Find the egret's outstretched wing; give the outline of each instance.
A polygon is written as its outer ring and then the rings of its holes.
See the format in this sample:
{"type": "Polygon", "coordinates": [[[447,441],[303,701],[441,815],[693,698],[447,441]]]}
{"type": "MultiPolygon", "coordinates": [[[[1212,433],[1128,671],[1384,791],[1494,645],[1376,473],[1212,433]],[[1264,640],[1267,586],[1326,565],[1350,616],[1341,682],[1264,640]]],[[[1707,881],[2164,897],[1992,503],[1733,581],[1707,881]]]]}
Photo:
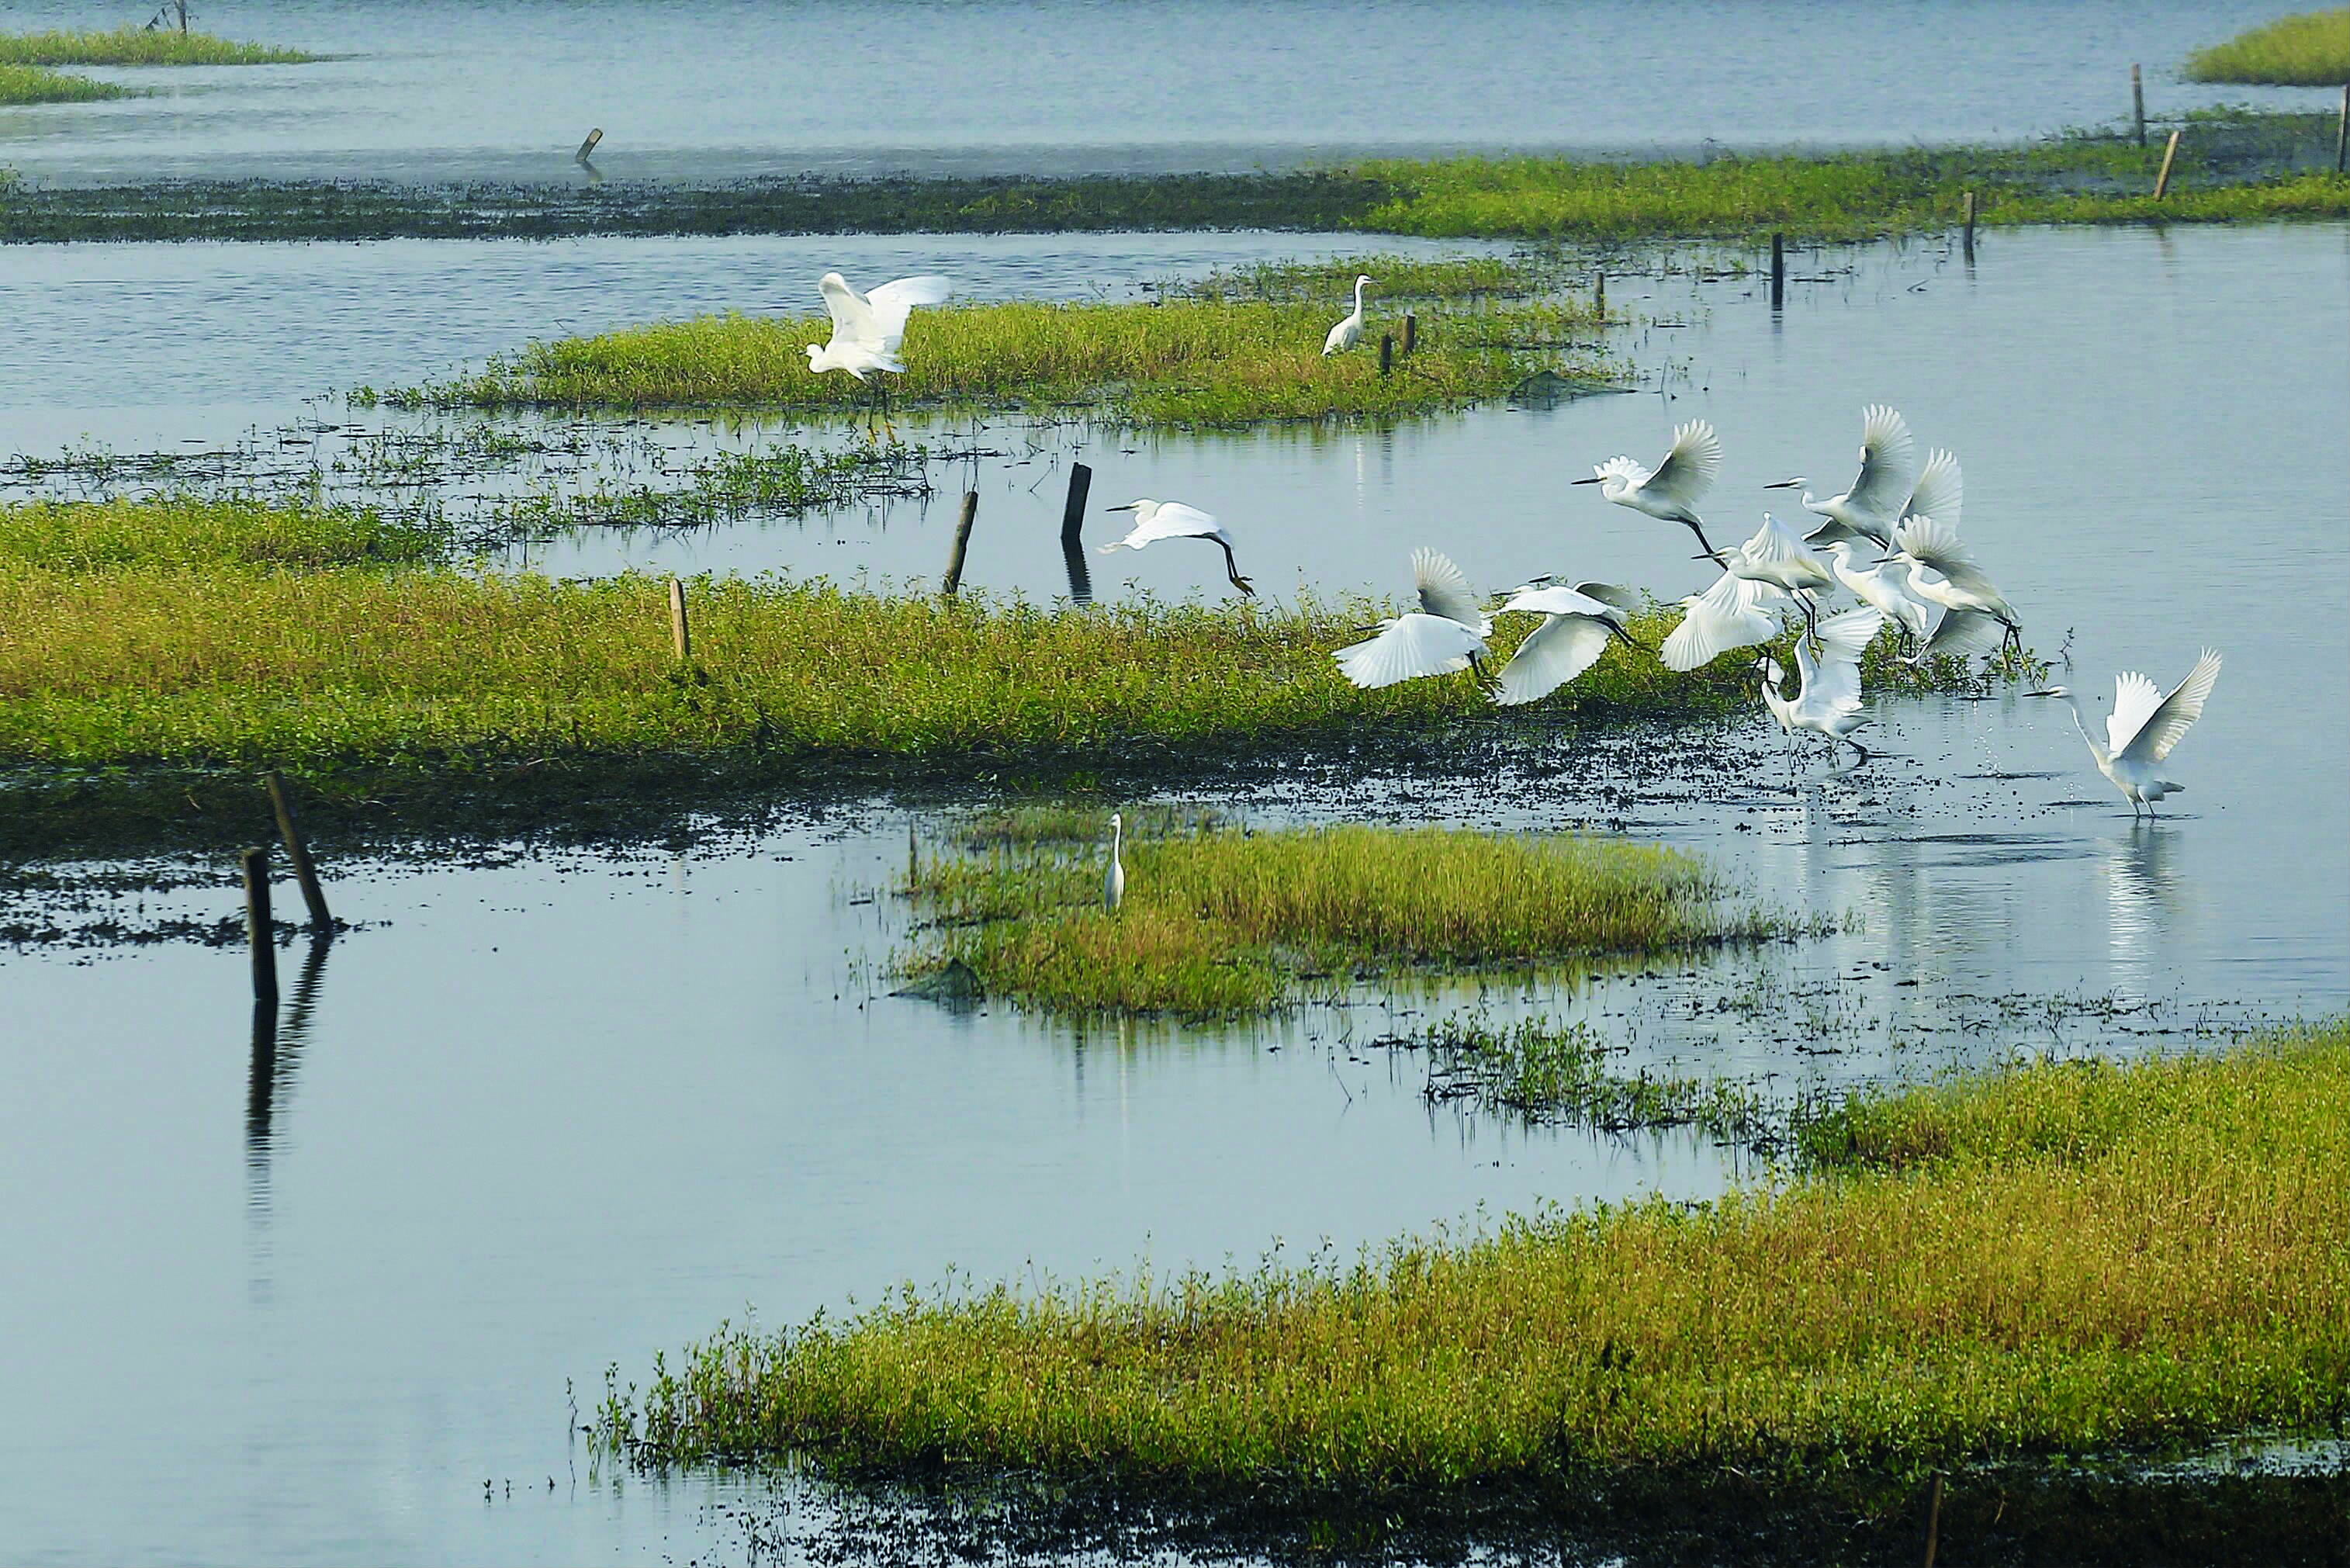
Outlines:
{"type": "Polygon", "coordinates": [[[1446,618],[1483,634],[1489,624],[1481,608],[1478,598],[1461,569],[1446,555],[1423,547],[1415,550],[1412,556],[1413,574],[1420,608],[1429,615],[1446,618]]]}
{"type": "Polygon", "coordinates": [[[1765,514],[1762,525],[1740,548],[1751,566],[1780,567],[1801,562],[1816,570],[1820,576],[1833,578],[1825,561],[1808,549],[1805,537],[1771,514],[1765,514]]]}
{"type": "Polygon", "coordinates": [[[1800,637],[1795,654],[1804,673],[1804,703],[1808,708],[1829,714],[1857,711],[1861,703],[1860,659],[1885,622],[1882,613],[1871,607],[1845,612],[1818,622],[1815,630],[1824,649],[1816,665],[1811,659],[1800,637]]]}
{"type": "Polygon", "coordinates": [[[1913,515],[1938,519],[1955,531],[1960,524],[1963,498],[1962,472],[1954,453],[1946,449],[1936,449],[1929,456],[1916,483],[1903,512],[1903,521],[1913,515]]]}
{"type": "Polygon", "coordinates": [[[921,275],[895,280],[873,289],[866,298],[873,317],[889,349],[894,351],[903,333],[910,309],[921,306],[934,306],[944,302],[953,291],[950,279],[935,275],[921,275]]]}
{"type": "Polygon", "coordinates": [[[2004,628],[1997,618],[1983,611],[1947,607],[1929,602],[1928,612],[1932,629],[1916,656],[1920,659],[1929,657],[1968,658],[1997,648],[2003,639],[2004,628]]]}
{"type": "Polygon", "coordinates": [[[1139,538],[1141,544],[1175,537],[1215,536],[1222,532],[1218,518],[1200,509],[1179,502],[1161,502],[1149,521],[1137,526],[1129,539],[1139,538]]]}
{"type": "Polygon", "coordinates": [[[1721,442],[1710,422],[1696,420],[1677,427],[1671,445],[1659,468],[1638,486],[1648,495],[1690,507],[1709,491],[1718,475],[1722,458],[1721,442]]]}
{"type": "Polygon", "coordinates": [[[1780,630],[1777,617],[1761,607],[1781,597],[1768,586],[1724,573],[1706,593],[1684,599],[1684,619],[1660,648],[1662,659],[1668,668],[1681,672],[1701,667],[1729,649],[1766,642],[1780,630]]]}
{"type": "Polygon", "coordinates": [[[1866,649],[1883,628],[1885,618],[1876,607],[1855,608],[1818,621],[1814,631],[1823,647],[1823,665],[1843,663],[1856,669],[1866,649]]]}
{"type": "Polygon", "coordinates": [[[2206,648],[2186,679],[2158,704],[2151,701],[2158,690],[2144,676],[2132,671],[2117,677],[2116,706],[2107,721],[2112,753],[2116,761],[2156,763],[2164,761],[2189,728],[2197,721],[2215,684],[2223,661],[2219,651],[2206,648]]]}
{"type": "Polygon", "coordinates": [[[1336,650],[1334,656],[1342,673],[1357,687],[1373,690],[1419,677],[1456,672],[1469,667],[1471,654],[1483,651],[1483,640],[1469,627],[1446,616],[1414,613],[1391,619],[1375,638],[1336,650]]]}
{"type": "Polygon", "coordinates": [[[1552,615],[1528,635],[1502,670],[1493,701],[1502,705],[1517,705],[1535,701],[1587,670],[1604,652],[1612,634],[1605,621],[1580,615],[1552,615]]]}
{"type": "Polygon", "coordinates": [[[1501,607],[1500,613],[1528,611],[1555,616],[1568,615],[1591,617],[1604,620],[1621,614],[1616,606],[1586,595],[1578,589],[1561,586],[1539,586],[1531,584],[1517,589],[1501,607]]]}
{"type": "Polygon", "coordinates": [[[845,339],[879,349],[885,335],[868,300],[847,284],[838,272],[828,272],[820,278],[818,286],[832,319],[834,340],[845,339]]]}
{"type": "Polygon", "coordinates": [[[1913,439],[1903,417],[1889,406],[1872,405],[1864,410],[1864,438],[1861,450],[1861,469],[1847,495],[1847,504],[1856,511],[1890,520],[1898,518],[1909,497],[1917,473],[1913,439]]]}
{"type": "Polygon", "coordinates": [[[1999,598],[1998,590],[1974,561],[1959,537],[1954,526],[1929,514],[1907,518],[1895,532],[1895,548],[1970,596],[1992,599],[1999,598]]]}
{"type": "Polygon", "coordinates": [[[1619,585],[1586,580],[1573,584],[1575,591],[1593,599],[1613,607],[1628,616],[1638,612],[1642,607],[1642,597],[1638,592],[1619,585]]]}

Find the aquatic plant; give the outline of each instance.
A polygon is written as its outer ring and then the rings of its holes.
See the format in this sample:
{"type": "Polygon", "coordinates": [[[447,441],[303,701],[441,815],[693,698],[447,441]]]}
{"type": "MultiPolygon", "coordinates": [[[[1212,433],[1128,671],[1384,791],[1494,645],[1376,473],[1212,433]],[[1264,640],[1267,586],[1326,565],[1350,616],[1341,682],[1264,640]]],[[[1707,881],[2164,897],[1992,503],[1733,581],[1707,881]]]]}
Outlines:
{"type": "Polygon", "coordinates": [[[128,67],[188,65],[215,66],[314,62],[318,57],[293,49],[232,41],[211,36],[159,27],[151,30],[127,25],[112,30],[53,30],[19,34],[0,34],[0,65],[38,66],[85,65],[128,67]]]}
{"type": "Polygon", "coordinates": [[[1771,1104],[1749,1084],[1721,1077],[1700,1077],[1646,1070],[1627,1074],[1615,1070],[1606,1041],[1586,1023],[1561,1024],[1536,1017],[1505,1027],[1456,1015],[1445,1018],[1424,1034],[1390,1043],[1430,1057],[1427,1096],[1435,1100],[1468,1099],[1538,1122],[1560,1121],[1613,1132],[1692,1127],[1716,1141],[1764,1148],[1778,1144],[1792,1111],[1771,1104]]]}
{"type": "Polygon", "coordinates": [[[2289,16],[2250,29],[2222,43],[2192,51],[2183,65],[2181,75],[2191,81],[2313,86],[2350,85],[2350,5],[2289,16]]]}
{"type": "Polygon", "coordinates": [[[799,1454],[843,1474],[1090,1477],[1197,1499],[1304,1488],[1362,1497],[1626,1474],[1712,1476],[1731,1466],[1763,1490],[1827,1472],[1894,1475],[2027,1455],[2158,1451],[2239,1433],[2324,1434],[2350,1414],[2350,1033],[2338,1024],[2230,1054],[2098,1067],[2027,1065],[1957,1082],[1914,1104],[1862,1094],[1850,1124],[1901,1129],[1915,1159],[1855,1158],[1693,1207],[1657,1199],[1507,1220],[1491,1233],[1405,1239],[1354,1261],[1268,1262],[1249,1272],[900,1290],[847,1319],[821,1315],[781,1334],[725,1327],[656,1373],[640,1400],[615,1392],[597,1417],[599,1440],[648,1467],[799,1454]]]}
{"type": "MultiPolygon", "coordinates": [[[[0,105],[26,105],[110,99],[125,96],[128,90],[112,83],[62,73],[37,67],[0,63],[0,105]]],[[[14,180],[0,183],[0,194],[15,194],[14,180]]]]}

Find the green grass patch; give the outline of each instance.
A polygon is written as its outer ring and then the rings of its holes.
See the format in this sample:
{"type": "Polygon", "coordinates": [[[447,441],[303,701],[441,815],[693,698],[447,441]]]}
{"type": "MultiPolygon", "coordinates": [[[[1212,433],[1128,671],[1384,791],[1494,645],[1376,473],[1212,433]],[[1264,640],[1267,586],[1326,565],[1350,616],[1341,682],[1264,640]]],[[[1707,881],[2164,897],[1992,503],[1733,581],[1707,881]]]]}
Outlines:
{"type": "Polygon", "coordinates": [[[239,43],[207,35],[159,28],[149,30],[128,25],[113,30],[51,30],[23,34],[0,34],[0,66],[207,66],[307,63],[320,57],[301,51],[248,43],[239,43]]]}
{"type": "Polygon", "coordinates": [[[1103,908],[1107,823],[1091,841],[1014,840],[980,857],[954,852],[915,864],[907,888],[928,922],[912,971],[925,975],[961,963],[983,991],[1066,1012],[1144,1011],[1204,1015],[1260,1012],[1296,999],[1307,985],[1419,971],[1526,970],[1602,954],[1639,953],[1781,933],[1783,921],[1734,906],[1704,864],[1679,852],[1608,840],[1357,826],[1253,833],[1221,828],[1127,838],[1125,899],[1114,913],[1103,908]]]}
{"type": "Polygon", "coordinates": [[[412,521],[390,519],[373,510],[322,504],[182,494],[151,500],[0,502],[0,564],[56,576],[109,573],[134,567],[162,573],[269,568],[312,571],[336,566],[430,564],[440,560],[447,540],[439,529],[412,521]]]}
{"type": "Polygon", "coordinates": [[[1748,1084],[1728,1079],[1651,1072],[1620,1073],[1609,1060],[1613,1054],[1596,1032],[1583,1023],[1563,1025],[1534,1018],[1504,1027],[1455,1015],[1421,1036],[1396,1043],[1430,1057],[1429,1098],[1473,1101],[1482,1108],[1505,1110],[1533,1122],[1563,1122],[1610,1132],[1654,1131],[1690,1126],[1719,1143],[1769,1149],[1780,1142],[1789,1116],[1748,1084]]]}
{"type": "MultiPolygon", "coordinates": [[[[889,379],[891,395],[903,401],[1030,409],[1098,408],[1136,423],[1222,424],[1270,420],[1393,416],[1463,406],[1502,396],[1539,369],[1586,379],[1607,372],[1598,324],[1585,306],[1558,302],[1431,311],[1421,319],[1418,351],[1378,374],[1378,335],[1400,331],[1399,314],[1381,311],[1366,328],[1368,348],[1325,358],[1323,337],[1351,304],[1335,297],[1317,302],[1236,300],[1097,305],[991,304],[916,311],[904,339],[905,375],[889,379]]],[[[840,411],[860,407],[873,393],[844,374],[811,372],[804,350],[829,336],[829,318],[726,315],[543,342],[493,358],[478,375],[383,395],[396,405],[630,409],[720,406],[840,411]]]]}
{"type": "MultiPolygon", "coordinates": [[[[128,90],[113,84],[32,66],[0,63],[0,105],[7,106],[103,100],[125,97],[128,90]]],[[[9,194],[14,182],[0,182],[0,195],[9,194]]]]}
{"type": "Polygon", "coordinates": [[[2301,86],[2334,86],[2350,84],[2350,5],[2290,16],[2251,29],[2223,43],[2194,51],[2186,59],[2181,75],[2192,81],[2301,86]]]}
{"type": "Polygon", "coordinates": [[[772,1333],[724,1328],[655,1375],[641,1401],[615,1392],[597,1417],[601,1441],[649,1466],[802,1455],[844,1473],[1107,1478],[1131,1489],[1258,1495],[1288,1484],[1374,1494],[1648,1473],[1743,1472],[1750,1482],[1935,1468],[2038,1455],[2163,1452],[2251,1431],[2324,1435],[2350,1415],[2350,1032],[2339,1025],[2232,1054],[2103,1068],[2031,1065],[1942,1090],[1943,1148],[1912,1163],[1861,1162],[1690,1207],[1657,1200],[1508,1220],[1491,1235],[1402,1241],[1357,1261],[1054,1285],[903,1289],[862,1314],[772,1333]],[[2052,1123],[2095,1127],[2079,1138],[2047,1137],[2052,1123]]]}

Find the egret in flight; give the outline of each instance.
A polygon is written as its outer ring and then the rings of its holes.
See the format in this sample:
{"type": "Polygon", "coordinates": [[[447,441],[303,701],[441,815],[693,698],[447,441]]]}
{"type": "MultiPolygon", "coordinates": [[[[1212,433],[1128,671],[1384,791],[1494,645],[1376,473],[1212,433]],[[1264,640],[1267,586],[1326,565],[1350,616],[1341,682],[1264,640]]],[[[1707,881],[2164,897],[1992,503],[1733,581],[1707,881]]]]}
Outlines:
{"type": "Polygon", "coordinates": [[[1832,569],[1837,580],[1866,604],[1877,609],[1914,641],[1933,635],[1929,621],[1939,614],[1936,607],[1913,593],[1908,587],[1909,560],[1899,555],[1866,566],[1855,561],[1853,542],[1837,538],[1826,545],[1832,569]]]}
{"type": "Polygon", "coordinates": [[[2016,613],[1968,553],[1952,526],[1935,517],[1920,515],[1905,519],[1895,531],[1892,542],[1897,552],[1909,560],[1909,586],[1913,593],[1948,609],[1977,612],[1995,618],[2003,628],[2002,642],[2011,640],[2021,649],[2020,625],[2016,613]]]}
{"type": "Polygon", "coordinates": [[[1837,614],[1817,624],[1816,632],[1824,652],[1815,663],[1803,638],[1798,637],[1794,652],[1801,685],[1792,700],[1781,694],[1783,671],[1774,659],[1766,657],[1758,661],[1765,703],[1791,739],[1797,730],[1808,731],[1854,747],[1865,763],[1871,753],[1852,734],[1866,722],[1861,707],[1860,659],[1884,623],[1883,614],[1872,607],[1837,614]]]}
{"type": "MultiPolygon", "coordinates": [[[[1805,487],[1801,493],[1803,507],[1829,520],[1808,536],[1814,544],[1823,545],[1835,539],[1866,539],[1886,546],[1908,502],[1917,478],[1913,439],[1904,418],[1889,406],[1873,405],[1865,410],[1860,472],[1845,493],[1818,499],[1805,487]]],[[[1806,485],[1800,476],[1764,488],[1791,488],[1806,485]]]]}
{"type": "Polygon", "coordinates": [[[1374,638],[1336,650],[1334,656],[1342,672],[1359,689],[1380,688],[1423,676],[1452,673],[1482,664],[1492,623],[1478,608],[1479,600],[1458,566],[1441,553],[1424,548],[1414,550],[1412,563],[1419,609],[1379,621],[1374,638]]]}
{"type": "Polygon", "coordinates": [[[1724,571],[1706,593],[1683,598],[1684,619],[1664,641],[1659,653],[1666,667],[1676,671],[1688,671],[1703,666],[1725,651],[1766,642],[1780,633],[1781,624],[1775,610],[1763,607],[1782,601],[1786,596],[1773,586],[1724,571]]]}
{"type": "Polygon", "coordinates": [[[1618,586],[1586,581],[1568,587],[1541,577],[1518,588],[1496,613],[1535,612],[1545,618],[1519,645],[1500,672],[1493,700],[1502,706],[1534,702],[1580,675],[1599,659],[1612,637],[1639,647],[1624,628],[1629,614],[1639,607],[1638,596],[1618,586]]]}
{"type": "Polygon", "coordinates": [[[2029,697],[2053,698],[2064,701],[2072,710],[2076,726],[2101,772],[2132,802],[2134,818],[2141,805],[2152,815],[2156,801],[2186,786],[2160,777],[2155,773],[2201,713],[2223,663],[2220,652],[2206,647],[2186,679],[2165,697],[2152,680],[2136,670],[2116,675],[2115,706],[2106,721],[2106,743],[2101,743],[2085,720],[2079,697],[2062,685],[2025,693],[2029,697]]]}
{"type": "MultiPolygon", "coordinates": [[[[827,272],[817,284],[832,319],[832,333],[827,344],[806,346],[811,371],[819,375],[838,369],[862,383],[874,371],[902,373],[905,368],[898,357],[907,320],[913,307],[941,304],[951,294],[951,283],[944,277],[927,275],[898,279],[861,295],[837,272],[827,272]]],[[[881,384],[875,385],[878,407],[881,384]]]]}
{"type": "Polygon", "coordinates": [[[1619,455],[1595,466],[1593,477],[1571,482],[1575,484],[1599,484],[1605,499],[1665,521],[1679,522],[1691,528],[1707,557],[1719,558],[1705,535],[1694,504],[1709,491],[1719,473],[1722,457],[1721,441],[1710,423],[1700,420],[1677,426],[1669,452],[1653,472],[1627,456],[1619,455]]]}
{"type": "Polygon", "coordinates": [[[1109,820],[1109,826],[1112,834],[1104,881],[1103,897],[1105,911],[1114,913],[1120,908],[1126,880],[1120,857],[1122,838],[1122,818],[1120,814],[1113,813],[1109,820]]]}
{"type": "Polygon", "coordinates": [[[1333,327],[1326,337],[1323,354],[1326,357],[1351,349],[1360,338],[1365,324],[1365,291],[1373,280],[1367,275],[1359,275],[1355,283],[1352,312],[1333,327]]]}
{"type": "Polygon", "coordinates": [[[1136,522],[1124,538],[1100,546],[1100,553],[1107,555],[1123,547],[1138,551],[1159,540],[1187,537],[1207,539],[1221,546],[1226,557],[1229,582],[1244,595],[1253,595],[1253,584],[1238,573],[1229,535],[1214,515],[1180,502],[1161,502],[1148,498],[1139,498],[1128,503],[1106,508],[1109,512],[1132,512],[1136,522]]]}

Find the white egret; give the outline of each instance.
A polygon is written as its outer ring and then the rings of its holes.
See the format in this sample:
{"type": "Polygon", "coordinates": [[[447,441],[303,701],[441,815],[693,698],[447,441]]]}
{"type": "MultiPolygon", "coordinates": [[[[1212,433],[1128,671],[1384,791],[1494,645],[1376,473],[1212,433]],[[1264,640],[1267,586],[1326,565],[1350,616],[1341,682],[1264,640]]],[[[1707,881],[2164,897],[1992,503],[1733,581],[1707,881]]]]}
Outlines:
{"type": "Polygon", "coordinates": [[[1710,423],[1700,420],[1677,426],[1668,453],[1653,472],[1627,456],[1619,455],[1595,466],[1593,478],[1572,481],[1575,484],[1599,484],[1605,499],[1663,520],[1681,523],[1691,528],[1707,557],[1717,556],[1703,532],[1700,516],[1692,509],[1718,477],[1722,457],[1721,441],[1710,423]]]}
{"type": "Polygon", "coordinates": [[[1453,673],[1482,663],[1492,623],[1478,609],[1478,599],[1459,567],[1441,553],[1421,547],[1413,553],[1412,564],[1420,609],[1380,621],[1372,639],[1336,650],[1334,656],[1342,672],[1358,688],[1378,688],[1424,676],[1453,673]]]}
{"type": "Polygon", "coordinates": [[[1545,618],[1524,638],[1500,672],[1493,700],[1502,706],[1534,702],[1582,673],[1599,659],[1611,637],[1638,647],[1624,627],[1629,612],[1638,607],[1638,597],[1616,585],[1583,581],[1571,587],[1554,585],[1545,576],[1519,587],[1496,613],[1535,612],[1545,618]]]}
{"type": "Polygon", "coordinates": [[[2216,649],[2205,648],[2186,679],[2165,697],[2151,680],[2135,670],[2116,675],[2115,706],[2106,722],[2107,742],[2102,745],[2085,722],[2079,697],[2064,685],[2026,692],[2025,696],[2058,699],[2071,707],[2077,728],[2102,773],[2132,802],[2134,817],[2141,805],[2152,815],[2156,801],[2186,786],[2159,777],[2156,772],[2200,714],[2220,674],[2223,659],[2216,649]]]}
{"type": "Polygon", "coordinates": [[[1901,521],[1921,516],[1939,519],[1954,530],[1960,525],[1963,498],[1962,473],[1954,453],[1944,448],[1931,452],[1902,511],[1901,521]]]}
{"type": "Polygon", "coordinates": [[[1864,652],[1884,624],[1884,615],[1873,607],[1846,611],[1819,622],[1815,631],[1824,650],[1816,663],[1800,637],[1794,650],[1801,683],[1794,698],[1783,697],[1779,690],[1784,672],[1773,659],[1763,658],[1756,664],[1763,678],[1763,698],[1773,716],[1790,736],[1802,729],[1852,746],[1866,762],[1871,753],[1851,735],[1867,721],[1862,716],[1859,664],[1864,652]]]}
{"type": "Polygon", "coordinates": [[[1783,629],[1776,612],[1763,608],[1786,597],[1774,587],[1725,571],[1705,593],[1682,598],[1684,619],[1664,641],[1659,653],[1668,669],[1684,672],[1705,665],[1723,652],[1768,641],[1783,629]]]}
{"type": "MultiPolygon", "coordinates": [[[[806,346],[811,371],[818,375],[838,369],[862,383],[875,371],[902,373],[905,368],[898,357],[908,317],[914,306],[941,304],[951,294],[951,283],[942,276],[926,275],[898,279],[874,289],[870,295],[859,294],[838,272],[827,272],[817,285],[832,318],[832,333],[827,344],[806,346]]],[[[884,395],[879,382],[875,382],[875,406],[878,410],[884,395]]]]}
{"type": "Polygon", "coordinates": [[[1133,512],[1135,524],[1124,538],[1100,546],[1100,553],[1107,555],[1123,547],[1138,551],[1159,540],[1187,537],[1207,539],[1221,546],[1226,557],[1229,582],[1245,596],[1254,594],[1251,581],[1238,574],[1229,535],[1214,515],[1180,502],[1161,502],[1148,498],[1139,498],[1128,503],[1106,508],[1107,512],[1133,512]]]}
{"type": "Polygon", "coordinates": [[[1853,560],[1854,545],[1850,540],[1838,538],[1826,545],[1832,569],[1837,580],[1865,603],[1877,609],[1915,640],[1932,635],[1929,623],[1939,613],[1936,607],[1913,593],[1908,587],[1909,560],[1899,555],[1866,566],[1853,560]]]}
{"type": "Polygon", "coordinates": [[[1790,594],[1832,590],[1837,580],[1829,565],[1808,548],[1804,536],[1766,512],[1759,530],[1740,545],[1721,553],[1717,558],[1729,572],[1749,580],[1768,584],[1790,594]]]}
{"type": "Polygon", "coordinates": [[[1931,629],[1906,662],[1919,667],[1939,657],[1970,659],[1976,654],[1991,652],[2000,648],[2005,637],[2005,628],[1997,617],[1982,611],[1949,608],[1938,604],[1929,604],[1928,619],[1931,629]]]}
{"type": "Polygon", "coordinates": [[[1114,812],[1109,820],[1111,837],[1103,888],[1104,908],[1106,911],[1115,913],[1121,905],[1126,878],[1120,857],[1122,839],[1122,815],[1114,812]]]}
{"type": "MultiPolygon", "coordinates": [[[[1913,439],[1903,417],[1889,406],[1872,405],[1865,410],[1860,472],[1846,493],[1818,499],[1805,487],[1801,493],[1802,506],[1830,520],[1809,535],[1813,544],[1824,545],[1836,538],[1864,538],[1886,545],[1909,499],[1917,475],[1913,439]]],[[[1791,488],[1806,484],[1799,476],[1764,488],[1791,488]]]]}
{"type": "Polygon", "coordinates": [[[2020,623],[2015,612],[1966,550],[1953,527],[1935,517],[1921,515],[1906,518],[1895,531],[1892,542],[1897,552],[1912,562],[1908,575],[1911,590],[1919,597],[1950,609],[1980,612],[1995,618],[2004,629],[2002,640],[2012,639],[2021,649],[2020,623]]]}
{"type": "Polygon", "coordinates": [[[1350,314],[1333,327],[1326,337],[1323,353],[1326,357],[1351,349],[1360,338],[1365,326],[1365,291],[1373,280],[1367,275],[1359,275],[1355,282],[1353,308],[1350,314]]]}

